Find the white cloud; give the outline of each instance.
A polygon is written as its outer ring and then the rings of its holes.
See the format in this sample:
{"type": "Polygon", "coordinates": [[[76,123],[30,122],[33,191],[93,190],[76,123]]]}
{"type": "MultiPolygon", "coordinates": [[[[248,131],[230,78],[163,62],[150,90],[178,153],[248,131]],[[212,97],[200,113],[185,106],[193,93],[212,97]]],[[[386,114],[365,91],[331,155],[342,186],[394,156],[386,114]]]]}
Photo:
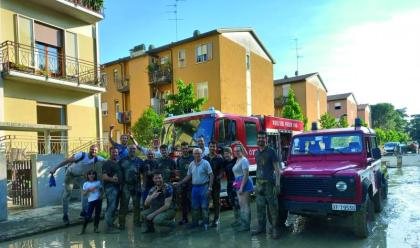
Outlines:
{"type": "Polygon", "coordinates": [[[349,92],[354,92],[359,103],[367,103],[390,102],[398,108],[407,107],[410,114],[420,113],[420,9],[418,9],[396,15],[387,20],[379,22],[372,22],[352,27],[336,35],[332,40],[327,56],[321,59],[318,64],[310,67],[320,72],[327,85],[330,94],[349,92]]]}

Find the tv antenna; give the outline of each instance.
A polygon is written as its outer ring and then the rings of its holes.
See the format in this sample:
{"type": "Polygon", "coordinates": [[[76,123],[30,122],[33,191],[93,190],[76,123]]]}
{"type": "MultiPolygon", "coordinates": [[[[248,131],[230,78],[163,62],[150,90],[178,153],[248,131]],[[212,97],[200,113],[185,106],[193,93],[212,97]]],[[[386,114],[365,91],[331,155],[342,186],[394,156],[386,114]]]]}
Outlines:
{"type": "Polygon", "coordinates": [[[172,13],[174,14],[174,18],[167,19],[175,22],[175,33],[176,37],[175,41],[179,40],[178,39],[178,21],[183,20],[185,20],[178,17],[178,10],[179,2],[183,1],[187,1],[185,0],[174,0],[174,4],[167,5],[168,7],[172,7],[174,9],[166,12],[168,13],[172,13]]]}
{"type": "Polygon", "coordinates": [[[303,57],[300,55],[299,54],[299,50],[301,49],[298,45],[298,38],[296,38],[294,39],[295,43],[295,47],[296,59],[296,67],[295,76],[298,76],[299,72],[299,59],[303,57]]]}

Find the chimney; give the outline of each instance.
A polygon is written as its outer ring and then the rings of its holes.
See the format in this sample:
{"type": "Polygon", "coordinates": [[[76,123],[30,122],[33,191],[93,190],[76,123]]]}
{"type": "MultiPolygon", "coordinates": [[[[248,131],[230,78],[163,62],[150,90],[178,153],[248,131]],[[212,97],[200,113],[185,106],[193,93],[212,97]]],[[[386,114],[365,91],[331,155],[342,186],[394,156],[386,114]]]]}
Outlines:
{"type": "Polygon", "coordinates": [[[298,76],[298,71],[296,69],[295,74],[295,76],[298,76]]]}
{"type": "Polygon", "coordinates": [[[200,31],[198,30],[194,30],[193,35],[193,37],[196,37],[200,35],[200,31]]]}

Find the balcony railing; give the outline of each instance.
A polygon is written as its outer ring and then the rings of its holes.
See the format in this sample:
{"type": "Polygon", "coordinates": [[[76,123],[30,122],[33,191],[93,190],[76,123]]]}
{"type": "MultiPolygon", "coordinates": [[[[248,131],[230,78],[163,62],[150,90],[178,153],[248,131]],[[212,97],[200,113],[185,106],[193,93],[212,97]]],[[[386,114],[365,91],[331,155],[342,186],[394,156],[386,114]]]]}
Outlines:
{"type": "Polygon", "coordinates": [[[274,99],[274,103],[275,107],[279,108],[284,106],[286,103],[288,99],[288,97],[284,96],[283,97],[279,97],[274,99]]]}
{"type": "Polygon", "coordinates": [[[9,41],[6,41],[0,44],[0,57],[3,71],[8,72],[12,70],[29,74],[73,82],[80,84],[85,84],[94,86],[103,87],[103,84],[100,77],[99,78],[100,67],[91,62],[64,55],[60,53],[49,51],[35,47],[9,41]]]}
{"type": "Polygon", "coordinates": [[[149,73],[149,81],[154,84],[165,83],[171,83],[172,81],[172,73],[171,69],[165,68],[167,69],[161,69],[150,72],[149,73]]]}
{"type": "Polygon", "coordinates": [[[78,5],[90,10],[91,10],[100,14],[103,15],[103,1],[99,0],[67,0],[65,1],[70,2],[76,5],[78,5]]]}
{"type": "Polygon", "coordinates": [[[126,111],[124,112],[118,112],[117,115],[117,119],[118,123],[123,124],[127,124],[131,123],[131,111],[126,111]]]}
{"type": "Polygon", "coordinates": [[[114,81],[116,85],[117,90],[122,93],[130,91],[129,90],[129,80],[127,79],[122,79],[116,78],[114,81]]]}

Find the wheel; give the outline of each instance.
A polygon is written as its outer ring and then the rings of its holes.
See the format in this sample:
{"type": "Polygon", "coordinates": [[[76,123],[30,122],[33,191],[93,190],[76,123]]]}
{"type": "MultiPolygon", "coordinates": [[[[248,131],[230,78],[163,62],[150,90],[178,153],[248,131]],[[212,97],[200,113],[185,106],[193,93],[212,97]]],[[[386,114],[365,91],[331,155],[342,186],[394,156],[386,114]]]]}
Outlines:
{"type": "Polygon", "coordinates": [[[383,191],[382,194],[383,200],[386,200],[387,199],[388,191],[388,180],[384,178],[383,180],[382,187],[383,191]]]}
{"type": "Polygon", "coordinates": [[[374,197],[373,201],[374,205],[374,209],[376,213],[378,213],[382,211],[384,206],[384,197],[383,186],[381,186],[378,190],[374,197]]]}
{"type": "Polygon", "coordinates": [[[367,238],[372,231],[373,230],[374,214],[374,205],[370,198],[368,194],[365,197],[365,201],[362,205],[359,211],[355,212],[353,215],[353,231],[356,236],[360,238],[367,238]]]}

